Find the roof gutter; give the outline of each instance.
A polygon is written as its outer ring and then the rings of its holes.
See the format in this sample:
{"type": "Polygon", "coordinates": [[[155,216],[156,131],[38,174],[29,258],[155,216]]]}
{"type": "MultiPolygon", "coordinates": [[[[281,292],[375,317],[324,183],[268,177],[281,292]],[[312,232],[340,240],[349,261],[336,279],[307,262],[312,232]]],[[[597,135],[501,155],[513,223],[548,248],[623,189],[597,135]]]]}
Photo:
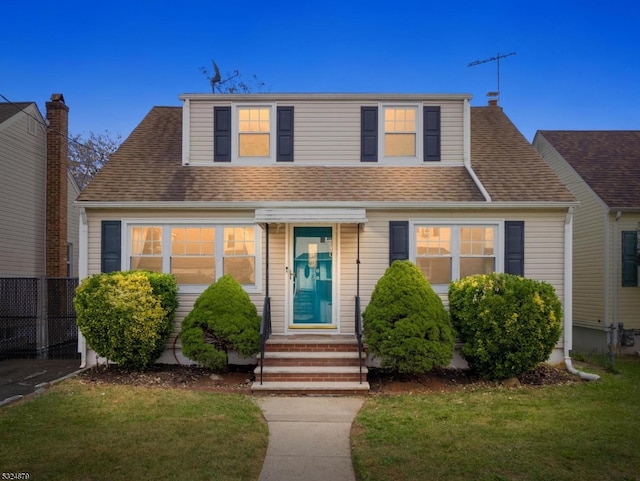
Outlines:
{"type": "Polygon", "coordinates": [[[471,163],[471,131],[470,108],[470,103],[469,99],[464,99],[463,126],[464,136],[463,155],[464,167],[482,194],[486,202],[493,202],[489,194],[472,168],[471,163]]]}
{"type": "Polygon", "coordinates": [[[583,372],[576,369],[572,366],[572,361],[570,357],[570,351],[572,348],[572,302],[573,286],[572,277],[573,247],[573,212],[574,208],[570,207],[566,215],[564,234],[564,307],[563,345],[565,366],[568,372],[578,376],[582,379],[590,381],[596,381],[601,378],[597,375],[583,372]]]}

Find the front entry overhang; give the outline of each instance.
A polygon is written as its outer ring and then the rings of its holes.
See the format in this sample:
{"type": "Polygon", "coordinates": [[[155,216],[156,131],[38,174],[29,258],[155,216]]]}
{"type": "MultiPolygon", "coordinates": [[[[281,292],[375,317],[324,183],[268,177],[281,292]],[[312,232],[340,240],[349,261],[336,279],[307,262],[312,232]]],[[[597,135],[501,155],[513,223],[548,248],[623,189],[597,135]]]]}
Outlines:
{"type": "Polygon", "coordinates": [[[314,224],[323,224],[327,223],[336,224],[362,224],[367,223],[366,210],[357,208],[267,208],[263,209],[256,209],[255,214],[255,222],[260,224],[279,223],[314,224]]]}

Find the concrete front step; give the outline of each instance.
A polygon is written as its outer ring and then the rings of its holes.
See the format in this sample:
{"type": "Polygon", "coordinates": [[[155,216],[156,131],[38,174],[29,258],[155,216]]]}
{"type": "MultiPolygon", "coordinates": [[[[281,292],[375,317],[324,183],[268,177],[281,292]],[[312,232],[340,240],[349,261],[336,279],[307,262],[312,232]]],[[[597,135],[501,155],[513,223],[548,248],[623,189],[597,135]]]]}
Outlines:
{"type": "Polygon", "coordinates": [[[362,383],[358,382],[285,382],[281,381],[275,382],[271,382],[263,381],[262,385],[257,381],[252,384],[252,392],[256,395],[271,395],[275,394],[286,395],[364,395],[368,394],[370,387],[368,382],[364,381],[362,383]]]}
{"type": "MultiPolygon", "coordinates": [[[[318,382],[359,382],[360,378],[360,366],[274,366],[266,365],[262,370],[262,381],[318,382]]],[[[260,380],[260,367],[257,367],[254,372],[257,380],[260,380]]],[[[366,381],[367,368],[362,366],[362,378],[366,381]]]]}

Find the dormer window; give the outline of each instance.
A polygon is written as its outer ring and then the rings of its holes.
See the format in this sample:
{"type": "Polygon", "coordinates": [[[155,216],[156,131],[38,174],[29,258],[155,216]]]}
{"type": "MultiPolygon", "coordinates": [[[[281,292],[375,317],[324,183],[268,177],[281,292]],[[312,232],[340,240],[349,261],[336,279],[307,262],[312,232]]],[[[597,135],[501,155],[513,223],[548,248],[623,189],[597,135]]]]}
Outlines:
{"type": "Polygon", "coordinates": [[[233,162],[246,165],[261,164],[267,164],[274,161],[279,162],[292,162],[294,158],[294,107],[269,104],[251,105],[242,104],[229,106],[214,106],[214,133],[213,158],[214,162],[233,162]]]}
{"type": "Polygon", "coordinates": [[[238,130],[239,134],[238,141],[238,153],[239,157],[270,157],[270,108],[242,107],[238,107],[237,111],[238,117],[238,130]]]}
{"type": "Polygon", "coordinates": [[[415,104],[381,104],[377,106],[361,106],[361,150],[360,161],[365,162],[380,162],[395,165],[401,164],[414,165],[419,162],[436,161],[441,161],[441,130],[440,107],[415,104]]]}
{"type": "Polygon", "coordinates": [[[416,157],[416,108],[392,107],[388,107],[384,109],[384,126],[385,132],[384,147],[385,157],[416,157]]]}

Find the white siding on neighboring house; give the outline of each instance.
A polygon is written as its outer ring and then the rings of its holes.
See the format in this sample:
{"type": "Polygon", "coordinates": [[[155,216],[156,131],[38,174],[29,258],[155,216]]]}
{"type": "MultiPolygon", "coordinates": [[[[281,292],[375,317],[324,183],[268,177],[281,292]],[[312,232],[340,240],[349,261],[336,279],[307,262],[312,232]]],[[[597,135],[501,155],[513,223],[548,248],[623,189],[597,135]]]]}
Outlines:
{"type": "MultiPolygon", "coordinates": [[[[310,164],[321,165],[371,165],[371,163],[360,163],[360,132],[361,115],[360,106],[394,105],[402,102],[377,102],[358,100],[321,100],[317,99],[303,100],[298,99],[294,101],[279,101],[278,106],[294,106],[294,161],[288,165],[310,164]]],[[[213,165],[213,141],[214,137],[213,114],[214,106],[229,106],[230,102],[216,102],[212,99],[192,99],[188,102],[189,114],[189,165],[213,165]]],[[[443,99],[414,102],[416,106],[441,106],[441,161],[433,164],[450,166],[463,164],[463,124],[464,102],[460,100],[443,99]]],[[[232,150],[237,150],[237,132],[232,132],[232,150]]],[[[418,158],[417,163],[422,165],[422,160],[418,158]]],[[[232,161],[223,165],[233,165],[232,161]]],[[[379,116],[379,123],[384,120],[379,116]]]]}
{"type": "MultiPolygon", "coordinates": [[[[46,138],[44,128],[40,123],[32,123],[32,133],[29,132],[27,113],[19,112],[0,125],[0,206],[0,276],[40,276],[45,274],[46,161],[46,138]]],[[[41,119],[38,109],[33,104],[24,109],[28,114],[41,119]]]]}
{"type": "MultiPolygon", "coordinates": [[[[607,241],[607,206],[579,176],[575,171],[545,139],[537,136],[534,142],[536,148],[558,176],[570,189],[581,204],[574,210],[573,243],[573,326],[602,328],[608,324],[605,303],[605,284],[607,241]]],[[[610,275],[614,264],[610,264],[610,275]]],[[[613,246],[613,238],[609,243],[613,246]]]]}
{"type": "Polygon", "coordinates": [[[611,280],[612,286],[617,283],[617,290],[611,287],[612,306],[616,301],[615,296],[617,295],[618,308],[616,313],[612,307],[611,317],[615,326],[619,323],[624,323],[624,329],[640,329],[640,287],[622,287],[622,254],[621,250],[622,242],[622,231],[636,231],[640,230],[640,214],[636,213],[623,213],[617,223],[612,219],[615,219],[615,213],[612,213],[610,217],[612,225],[612,237],[611,245],[617,247],[611,249],[611,280]]]}

